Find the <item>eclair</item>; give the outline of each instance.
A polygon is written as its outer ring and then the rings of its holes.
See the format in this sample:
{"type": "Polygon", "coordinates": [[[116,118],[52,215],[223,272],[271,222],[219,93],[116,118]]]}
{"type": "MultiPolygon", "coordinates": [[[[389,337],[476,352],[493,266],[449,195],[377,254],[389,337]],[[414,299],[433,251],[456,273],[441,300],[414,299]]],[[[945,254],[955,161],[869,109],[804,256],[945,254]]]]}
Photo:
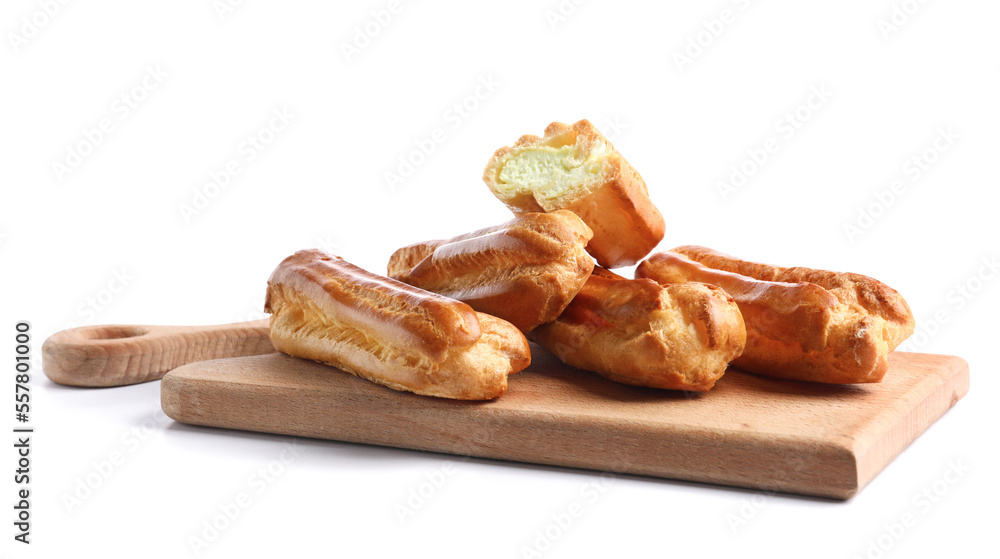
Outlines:
{"type": "Polygon", "coordinates": [[[282,261],[269,278],[264,310],[270,314],[270,340],[277,350],[292,356],[318,361],[393,389],[452,399],[481,400],[497,398],[506,392],[508,375],[524,369],[531,362],[527,339],[515,326],[501,319],[474,310],[464,303],[368,272],[335,256],[314,249],[300,251],[282,261]]]}
{"type": "Polygon", "coordinates": [[[553,353],[566,364],[598,373],[614,381],[633,385],[700,392],[709,391],[726,371],[729,363],[742,352],[746,337],[742,316],[733,299],[721,288],[699,283],[686,283],[663,286],[647,279],[627,279],[598,266],[578,294],[556,321],[540,326],[531,333],[532,339],[553,353]]]}
{"type": "Polygon", "coordinates": [[[735,300],[743,315],[747,331],[747,348],[733,364],[740,369],[763,375],[836,384],[880,382],[888,369],[888,354],[914,331],[914,319],[907,303],[897,291],[872,278],[858,274],[833,272],[800,267],[786,268],[745,261],[699,246],[685,246],[651,256],[636,268],[636,277],[652,279],[664,285],[693,281],[710,283],[725,289],[735,300]]]}
{"type": "Polygon", "coordinates": [[[474,309],[509,321],[526,334],[539,325],[555,320],[582,287],[594,268],[594,261],[584,248],[592,237],[592,231],[578,216],[568,211],[559,210],[551,213],[525,213],[505,223],[449,239],[418,243],[399,249],[390,257],[387,274],[393,279],[467,303],[474,309]]]}
{"type": "Polygon", "coordinates": [[[650,199],[645,182],[635,169],[589,121],[581,120],[572,125],[555,122],[546,127],[543,137],[524,135],[514,145],[497,150],[484,169],[484,181],[493,194],[515,214],[530,212],[549,212],[562,209],[574,212],[593,230],[593,236],[587,248],[602,267],[615,268],[635,264],[650,252],[663,238],[665,225],[662,216],[650,199]]]}

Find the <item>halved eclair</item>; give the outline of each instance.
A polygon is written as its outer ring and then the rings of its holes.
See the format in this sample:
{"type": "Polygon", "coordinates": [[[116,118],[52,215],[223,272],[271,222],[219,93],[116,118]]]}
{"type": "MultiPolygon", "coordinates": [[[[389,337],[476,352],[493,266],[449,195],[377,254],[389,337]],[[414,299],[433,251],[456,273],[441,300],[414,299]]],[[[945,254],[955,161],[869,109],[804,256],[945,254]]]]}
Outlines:
{"type": "Polygon", "coordinates": [[[297,357],[319,361],[393,389],[453,399],[478,400],[498,398],[507,391],[507,376],[530,365],[530,351],[525,336],[509,322],[474,310],[466,304],[368,272],[338,257],[313,249],[300,251],[282,261],[268,280],[265,309],[270,315],[270,340],[278,351],[297,357]]]}
{"type": "Polygon", "coordinates": [[[516,214],[531,212],[549,212],[562,209],[574,212],[592,229],[594,235],[586,248],[604,268],[616,268],[635,264],[648,254],[663,238],[665,225],[662,215],[650,200],[646,184],[635,169],[589,121],[581,120],[572,125],[556,122],[549,125],[541,138],[531,135],[522,136],[514,145],[497,149],[484,170],[483,180],[494,195],[516,214]]]}

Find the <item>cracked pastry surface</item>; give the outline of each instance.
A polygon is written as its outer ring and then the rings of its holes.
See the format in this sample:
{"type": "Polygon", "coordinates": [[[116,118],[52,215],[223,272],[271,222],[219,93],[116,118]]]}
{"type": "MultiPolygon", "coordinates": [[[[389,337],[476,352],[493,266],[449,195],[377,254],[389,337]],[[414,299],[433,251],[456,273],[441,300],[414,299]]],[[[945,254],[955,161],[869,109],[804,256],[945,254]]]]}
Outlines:
{"type": "Polygon", "coordinates": [[[742,352],[746,336],[741,315],[733,299],[720,288],[700,283],[681,283],[665,287],[646,279],[626,279],[602,268],[596,269],[576,297],[556,321],[539,327],[532,334],[532,339],[547,348],[568,365],[596,372],[610,379],[627,384],[702,392],[708,391],[725,372],[730,362],[742,352]]]}
{"type": "Polygon", "coordinates": [[[743,315],[747,330],[747,348],[733,364],[744,370],[764,375],[828,383],[860,383],[881,381],[888,369],[888,354],[913,332],[914,320],[906,301],[892,288],[868,276],[798,267],[787,268],[746,261],[700,246],[683,246],[651,256],[636,268],[636,277],[650,278],[666,286],[674,282],[699,281],[720,286],[733,296],[743,315]]]}

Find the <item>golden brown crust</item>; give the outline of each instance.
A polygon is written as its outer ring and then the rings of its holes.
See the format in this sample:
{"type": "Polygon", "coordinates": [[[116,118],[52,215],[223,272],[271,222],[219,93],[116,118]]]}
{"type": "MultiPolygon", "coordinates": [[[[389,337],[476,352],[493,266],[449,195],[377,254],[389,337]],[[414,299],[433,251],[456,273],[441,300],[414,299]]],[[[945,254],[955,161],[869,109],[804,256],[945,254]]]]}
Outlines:
{"type": "Polygon", "coordinates": [[[468,303],[472,308],[508,320],[526,334],[541,324],[555,320],[580,289],[593,269],[594,262],[584,249],[593,234],[580,218],[568,211],[523,214],[508,222],[450,239],[419,243],[399,249],[390,257],[387,275],[402,282],[468,303]]]}
{"type": "Polygon", "coordinates": [[[572,366],[593,371],[613,380],[627,384],[702,392],[708,391],[725,372],[729,362],[742,352],[746,336],[742,318],[733,299],[719,287],[695,283],[677,284],[663,287],[650,280],[629,280],[598,267],[569,306],[555,322],[541,326],[532,333],[532,339],[551,351],[564,362],[572,366]]]}
{"type": "Polygon", "coordinates": [[[497,198],[502,201],[515,213],[552,211],[562,209],[573,211],[593,230],[594,235],[587,248],[602,266],[613,268],[632,265],[639,261],[662,240],[665,226],[663,218],[650,199],[646,185],[639,174],[588,120],[581,120],[571,125],[555,122],[546,127],[544,138],[531,135],[522,136],[514,145],[497,149],[484,170],[484,181],[497,198]],[[554,198],[540,198],[529,186],[523,185],[513,190],[506,188],[499,175],[510,158],[525,150],[541,146],[575,145],[582,154],[596,149],[604,153],[600,158],[601,173],[597,182],[585,184],[554,198]]]}
{"type": "Polygon", "coordinates": [[[671,249],[709,267],[732,272],[764,281],[796,283],[809,282],[827,290],[843,303],[884,319],[889,333],[889,343],[892,350],[903,342],[913,331],[915,322],[912,313],[906,301],[896,290],[877,280],[860,274],[820,270],[803,267],[792,267],[788,268],[746,261],[703,247],[690,245],[671,249]]]}
{"type": "Polygon", "coordinates": [[[913,320],[905,301],[896,291],[870,277],[802,268],[783,268],[740,260],[702,247],[686,246],[663,253],[654,254],[636,268],[636,277],[649,278],[666,285],[676,282],[697,281],[719,285],[734,297],[743,315],[747,330],[747,348],[733,364],[742,369],[760,374],[827,383],[880,382],[888,368],[888,354],[913,331],[913,320]]]}
{"type": "Polygon", "coordinates": [[[530,353],[525,337],[508,322],[475,311],[466,304],[373,274],[319,250],[303,250],[287,258],[276,268],[268,282],[265,310],[270,313],[270,339],[275,348],[287,354],[326,363],[388,387],[428,395],[459,399],[490,399],[498,397],[506,391],[507,375],[522,370],[530,363],[530,353]]]}

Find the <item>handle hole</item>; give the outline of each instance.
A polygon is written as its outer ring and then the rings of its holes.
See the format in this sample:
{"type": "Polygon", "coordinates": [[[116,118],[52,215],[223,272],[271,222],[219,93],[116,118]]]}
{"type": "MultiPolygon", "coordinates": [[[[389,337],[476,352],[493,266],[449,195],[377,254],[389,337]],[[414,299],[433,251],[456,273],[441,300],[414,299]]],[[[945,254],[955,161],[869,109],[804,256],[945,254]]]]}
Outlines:
{"type": "Polygon", "coordinates": [[[149,332],[147,329],[136,326],[124,326],[102,326],[91,329],[87,332],[87,338],[95,340],[104,340],[128,338],[141,336],[149,332]]]}

